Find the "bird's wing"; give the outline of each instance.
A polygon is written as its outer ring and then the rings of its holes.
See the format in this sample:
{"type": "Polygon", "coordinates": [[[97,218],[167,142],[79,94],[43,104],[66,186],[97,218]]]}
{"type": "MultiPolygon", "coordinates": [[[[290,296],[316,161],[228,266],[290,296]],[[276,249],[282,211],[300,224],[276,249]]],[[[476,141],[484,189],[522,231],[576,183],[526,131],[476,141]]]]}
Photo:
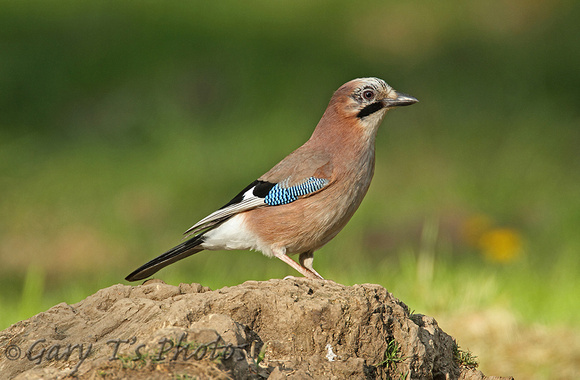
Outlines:
{"type": "MultiPolygon", "coordinates": [[[[309,196],[325,188],[331,181],[330,175],[331,170],[329,162],[316,162],[323,165],[309,165],[312,170],[288,170],[279,182],[274,179],[266,180],[269,172],[252,183],[245,188],[229,202],[221,208],[199,221],[184,233],[188,236],[209,229],[228,219],[233,215],[259,207],[270,206],[277,206],[291,203],[301,198],[309,196]]],[[[275,176],[270,176],[280,178],[281,173],[277,171],[275,176]]]]}
{"type": "Polygon", "coordinates": [[[188,236],[212,227],[221,222],[238,213],[266,205],[264,200],[268,192],[276,185],[265,181],[256,180],[245,188],[228,203],[216,211],[212,213],[198,222],[186,231],[184,234],[188,236]]]}

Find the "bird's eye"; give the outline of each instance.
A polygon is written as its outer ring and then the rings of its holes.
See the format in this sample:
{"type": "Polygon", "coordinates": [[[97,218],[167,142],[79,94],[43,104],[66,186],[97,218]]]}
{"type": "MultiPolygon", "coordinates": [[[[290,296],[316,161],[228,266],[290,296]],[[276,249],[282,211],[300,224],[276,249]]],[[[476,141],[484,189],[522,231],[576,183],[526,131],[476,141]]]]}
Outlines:
{"type": "Polygon", "coordinates": [[[371,100],[374,96],[375,95],[374,91],[370,90],[365,90],[362,95],[365,100],[371,100]]]}

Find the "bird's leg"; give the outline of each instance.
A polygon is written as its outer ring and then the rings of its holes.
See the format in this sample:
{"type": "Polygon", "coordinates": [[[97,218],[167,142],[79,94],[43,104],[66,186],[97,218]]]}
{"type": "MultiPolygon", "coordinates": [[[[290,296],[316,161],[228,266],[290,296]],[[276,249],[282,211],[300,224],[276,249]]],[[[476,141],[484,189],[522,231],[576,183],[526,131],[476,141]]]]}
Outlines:
{"type": "Polygon", "coordinates": [[[274,250],[274,256],[278,258],[286,263],[299,272],[304,276],[308,278],[314,278],[312,279],[323,278],[315,272],[313,272],[303,266],[299,265],[296,261],[292,260],[289,256],[286,255],[285,250],[274,250]]]}
{"type": "Polygon", "coordinates": [[[308,252],[304,252],[299,255],[299,261],[301,266],[305,268],[312,273],[317,277],[315,278],[324,279],[321,275],[314,270],[313,265],[313,251],[306,251],[308,252]]]}

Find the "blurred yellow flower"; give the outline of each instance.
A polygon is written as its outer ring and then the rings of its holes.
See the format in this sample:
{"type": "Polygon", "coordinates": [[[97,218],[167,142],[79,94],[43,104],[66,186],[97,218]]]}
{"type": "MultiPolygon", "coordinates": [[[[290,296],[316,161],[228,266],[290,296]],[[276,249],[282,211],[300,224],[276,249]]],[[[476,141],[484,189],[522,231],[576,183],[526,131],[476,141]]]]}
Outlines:
{"type": "Polygon", "coordinates": [[[479,245],[485,258],[492,262],[505,263],[511,262],[518,258],[521,254],[522,248],[522,238],[520,233],[514,229],[508,228],[495,228],[483,233],[479,239],[479,245]]]}
{"type": "Polygon", "coordinates": [[[517,229],[495,227],[492,219],[488,215],[478,214],[467,219],[464,223],[462,231],[464,241],[470,246],[478,249],[487,260],[498,263],[505,263],[512,262],[522,255],[523,237],[517,229]]]}

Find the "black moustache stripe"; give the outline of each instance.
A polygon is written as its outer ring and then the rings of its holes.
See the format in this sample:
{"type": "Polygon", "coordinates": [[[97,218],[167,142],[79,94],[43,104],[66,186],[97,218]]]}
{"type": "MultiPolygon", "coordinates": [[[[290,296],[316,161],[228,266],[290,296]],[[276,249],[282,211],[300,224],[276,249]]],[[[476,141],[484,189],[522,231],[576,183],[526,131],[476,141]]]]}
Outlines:
{"type": "Polygon", "coordinates": [[[363,118],[380,110],[383,108],[383,104],[380,102],[375,102],[366,106],[361,110],[359,112],[357,115],[358,118],[363,118]]]}

